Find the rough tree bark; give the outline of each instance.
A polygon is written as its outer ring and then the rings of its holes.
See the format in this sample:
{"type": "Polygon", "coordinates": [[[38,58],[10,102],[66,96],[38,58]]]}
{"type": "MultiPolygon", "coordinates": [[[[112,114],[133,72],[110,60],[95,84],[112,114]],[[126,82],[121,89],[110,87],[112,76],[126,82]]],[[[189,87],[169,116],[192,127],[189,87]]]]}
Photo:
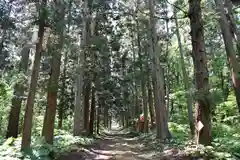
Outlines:
{"type": "Polygon", "coordinates": [[[82,98],[83,87],[84,69],[85,57],[84,59],[87,43],[87,39],[88,35],[87,30],[88,32],[88,23],[89,19],[88,10],[88,0],[85,0],[83,6],[84,6],[83,11],[83,26],[81,46],[82,50],[80,53],[80,57],[78,59],[77,75],[76,84],[76,93],[75,102],[74,117],[73,132],[74,136],[80,136],[81,133],[83,129],[83,108],[81,103],[82,103],[83,96],[82,98]]]}
{"type": "Polygon", "coordinates": [[[89,111],[90,106],[89,99],[90,99],[91,87],[91,82],[88,78],[86,81],[86,83],[87,83],[84,89],[84,130],[86,130],[86,132],[89,125],[89,113],[90,109],[89,111]]]}
{"type": "Polygon", "coordinates": [[[202,122],[204,126],[202,130],[200,131],[199,136],[199,143],[204,144],[210,144],[212,140],[211,123],[211,106],[209,98],[210,97],[209,88],[209,76],[207,66],[207,61],[205,52],[204,35],[203,25],[202,20],[202,16],[200,4],[201,0],[190,0],[189,3],[189,14],[191,30],[192,46],[192,55],[194,66],[195,71],[195,75],[196,101],[195,105],[196,113],[196,124],[200,121],[202,122]]]}
{"type": "MultiPolygon", "coordinates": [[[[60,91],[61,92],[60,96],[61,94],[59,105],[57,109],[58,109],[58,129],[61,129],[62,127],[64,116],[65,97],[66,85],[66,81],[65,81],[67,73],[68,56],[68,54],[71,55],[71,49],[67,49],[69,50],[64,52],[63,72],[61,82],[62,80],[62,87],[60,91]]],[[[72,0],[69,1],[68,10],[68,17],[67,22],[68,20],[67,24],[68,22],[67,33],[71,32],[70,31],[70,25],[72,17],[71,12],[72,4],[72,0]]]]}
{"type": "Polygon", "coordinates": [[[147,82],[148,88],[148,96],[149,110],[150,115],[151,127],[154,127],[154,114],[153,103],[152,90],[151,83],[152,85],[151,81],[151,77],[149,72],[148,75],[148,84],[147,82]]]}
{"type": "Polygon", "coordinates": [[[226,14],[227,16],[227,18],[230,24],[231,31],[233,35],[233,37],[235,40],[237,44],[238,56],[240,56],[240,33],[236,23],[236,20],[234,16],[233,7],[232,2],[229,0],[225,0],[225,4],[227,8],[228,13],[226,14]]]}
{"type": "Polygon", "coordinates": [[[45,138],[46,142],[50,144],[53,144],[54,130],[54,125],[56,112],[57,106],[57,100],[58,84],[60,72],[61,58],[61,54],[64,43],[64,36],[65,24],[64,20],[65,14],[65,9],[64,4],[59,3],[55,2],[56,8],[58,8],[58,13],[60,18],[58,21],[59,28],[57,28],[57,32],[59,35],[59,41],[57,45],[55,50],[53,50],[51,58],[51,69],[50,76],[48,84],[47,103],[47,107],[46,109],[43,127],[42,134],[45,138]]]}
{"type": "MultiPolygon", "coordinates": [[[[45,19],[47,17],[40,16],[39,25],[38,36],[39,40],[37,44],[36,45],[36,50],[32,72],[28,95],[27,100],[25,107],[24,121],[23,124],[22,138],[21,149],[22,150],[26,149],[30,147],[31,139],[31,132],[32,126],[33,112],[34,102],[36,91],[37,86],[37,82],[39,74],[40,62],[41,58],[42,44],[44,35],[45,19]]],[[[46,5],[46,0],[43,0],[41,6],[41,10],[39,13],[41,12],[46,5]]]]}
{"type": "Polygon", "coordinates": [[[55,117],[57,105],[57,98],[58,84],[58,80],[60,72],[61,51],[58,52],[54,51],[56,53],[52,56],[51,63],[51,69],[48,87],[47,100],[47,106],[45,114],[43,129],[42,136],[46,137],[45,138],[47,143],[52,144],[53,142],[54,127],[55,117]]]}
{"type": "Polygon", "coordinates": [[[154,95],[156,114],[156,118],[157,134],[157,138],[164,140],[171,137],[168,127],[168,122],[166,109],[164,96],[164,86],[163,69],[160,63],[159,56],[157,52],[156,51],[156,32],[155,25],[156,23],[154,11],[155,9],[155,1],[153,0],[148,0],[148,7],[150,12],[149,27],[149,31],[148,35],[149,41],[149,48],[150,54],[152,57],[152,70],[154,85],[154,95]]]}
{"type": "Polygon", "coordinates": [[[237,104],[240,113],[240,80],[239,76],[240,72],[240,66],[239,61],[236,56],[236,51],[235,51],[232,37],[230,25],[225,14],[225,12],[222,0],[215,0],[216,5],[218,10],[219,16],[219,21],[222,33],[226,51],[227,56],[228,60],[228,64],[230,69],[233,87],[235,92],[237,104]]]}
{"type": "Polygon", "coordinates": [[[61,129],[62,127],[64,113],[65,99],[64,94],[65,96],[66,83],[65,78],[66,80],[67,63],[68,61],[68,57],[67,53],[69,52],[65,52],[64,57],[63,72],[62,77],[62,81],[61,79],[62,83],[61,92],[60,102],[58,108],[58,129],[61,129]]]}
{"type": "Polygon", "coordinates": [[[104,127],[106,127],[107,129],[108,125],[108,107],[106,104],[103,109],[103,113],[104,119],[103,117],[104,123],[103,122],[104,127]]]}
{"type": "Polygon", "coordinates": [[[97,111],[96,116],[96,133],[99,134],[101,133],[99,131],[100,127],[100,120],[101,110],[102,104],[100,103],[102,103],[100,99],[99,98],[98,96],[98,107],[96,111],[97,111]]]}

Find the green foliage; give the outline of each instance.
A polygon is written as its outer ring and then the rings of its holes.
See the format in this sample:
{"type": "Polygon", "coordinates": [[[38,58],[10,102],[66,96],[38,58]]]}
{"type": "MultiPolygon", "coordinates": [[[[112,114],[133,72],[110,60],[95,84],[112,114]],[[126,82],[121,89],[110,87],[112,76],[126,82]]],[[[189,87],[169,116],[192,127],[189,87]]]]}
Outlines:
{"type": "Polygon", "coordinates": [[[236,100],[235,95],[232,94],[234,93],[230,93],[230,95],[228,97],[227,101],[221,103],[216,106],[215,113],[216,116],[215,117],[219,123],[220,121],[230,124],[234,125],[232,124],[238,123],[239,119],[239,115],[238,114],[236,100]]]}
{"type": "Polygon", "coordinates": [[[72,150],[77,149],[83,145],[88,145],[94,142],[94,138],[80,137],[74,137],[69,133],[65,131],[61,130],[57,130],[55,133],[59,135],[54,137],[54,144],[50,145],[45,142],[44,138],[40,137],[33,137],[32,148],[28,149],[23,152],[20,151],[21,145],[21,137],[17,138],[18,139],[11,138],[7,139],[0,147],[0,159],[6,160],[10,159],[17,160],[23,159],[25,160],[29,159],[40,160],[49,160],[53,158],[58,156],[59,154],[63,152],[67,152],[72,150]]]}
{"type": "Polygon", "coordinates": [[[11,104],[12,94],[13,89],[11,84],[12,83],[4,79],[0,79],[0,135],[3,135],[1,134],[6,132],[5,131],[7,124],[8,117],[10,109],[11,104]]]}
{"type": "Polygon", "coordinates": [[[3,159],[7,160],[8,159],[19,159],[23,157],[23,155],[20,151],[21,143],[21,138],[13,139],[15,138],[8,138],[10,139],[6,140],[2,146],[0,146],[0,158],[3,159]]]}
{"type": "Polygon", "coordinates": [[[173,104],[172,103],[172,107],[170,107],[170,121],[176,122],[179,123],[186,124],[188,120],[187,115],[187,114],[186,95],[185,97],[186,93],[184,90],[180,90],[175,92],[171,94],[170,95],[170,99],[173,104]],[[179,114],[180,113],[182,114],[179,114]]]}
{"type": "Polygon", "coordinates": [[[173,140],[176,139],[176,140],[179,139],[185,140],[189,138],[187,133],[190,133],[189,126],[186,124],[182,124],[171,122],[169,122],[169,128],[173,136],[173,140]]]}
{"type": "MultiPolygon", "coordinates": [[[[29,37],[29,29],[32,24],[39,24],[40,18],[45,19],[46,24],[52,31],[47,43],[47,52],[58,49],[57,38],[65,24],[66,29],[63,52],[64,52],[63,61],[66,59],[65,73],[62,72],[64,66],[61,66],[60,83],[53,86],[59,87],[58,110],[62,109],[63,119],[62,130],[55,130],[54,146],[47,144],[41,136],[44,112],[47,105],[46,96],[46,90],[48,75],[48,71],[41,70],[39,78],[39,84],[35,99],[34,110],[33,139],[32,148],[24,153],[20,153],[20,144],[21,138],[4,140],[11,101],[14,83],[27,83],[30,76],[8,72],[0,78],[0,145],[0,159],[4,158],[45,159],[55,156],[59,153],[79,148],[83,144],[92,143],[94,139],[83,137],[74,137],[70,135],[73,121],[72,117],[73,113],[75,93],[74,85],[76,74],[75,70],[81,48],[79,43],[80,33],[83,29],[82,24],[83,16],[78,3],[74,1],[65,1],[58,4],[66,6],[67,25],[64,19],[60,22],[61,17],[55,2],[48,2],[46,7],[39,6],[39,3],[32,2],[21,4],[15,1],[12,8],[10,3],[0,2],[0,24],[4,27],[0,28],[6,31],[1,53],[10,53],[14,60],[19,61],[18,52],[29,37]],[[17,21],[14,17],[18,12],[17,21]],[[29,13],[24,13],[25,7],[29,13]],[[31,5],[39,7],[33,9],[31,5]],[[12,38],[18,36],[17,41],[12,38]],[[18,31],[14,30],[17,25],[18,31]]],[[[149,55],[147,28],[149,19],[145,4],[140,1],[137,7],[132,1],[124,1],[124,6],[120,3],[115,6],[115,1],[90,0],[88,7],[92,17],[88,17],[93,22],[87,30],[89,34],[94,31],[87,43],[84,68],[86,75],[83,81],[91,81],[96,89],[97,107],[108,108],[107,116],[111,116],[119,118],[124,114],[136,116],[132,112],[137,100],[142,99],[140,83],[143,76],[147,77],[151,63],[149,55]],[[144,68],[140,72],[140,66],[144,68]]],[[[155,131],[145,134],[140,134],[139,139],[143,141],[145,145],[153,150],[162,151],[169,146],[177,147],[193,155],[205,154],[216,157],[230,159],[233,152],[240,153],[239,135],[240,131],[236,124],[239,124],[239,115],[235,97],[229,84],[229,70],[227,66],[225,52],[219,31],[219,27],[215,19],[213,9],[207,5],[211,2],[203,1],[203,8],[206,52],[208,61],[209,77],[211,97],[209,97],[216,106],[212,110],[214,114],[213,131],[214,140],[212,146],[200,146],[196,151],[189,137],[189,132],[186,101],[186,91],[182,82],[181,67],[179,63],[180,58],[174,26],[170,25],[166,34],[165,21],[161,18],[156,22],[158,46],[161,61],[166,61],[167,66],[164,71],[167,86],[170,92],[169,121],[169,128],[172,133],[173,137],[166,145],[155,139],[155,131]]],[[[194,67],[189,53],[191,49],[188,27],[189,23],[184,17],[178,20],[181,27],[179,28],[183,44],[184,59],[191,88],[195,82],[194,75],[194,67]]],[[[167,12],[167,8],[157,4],[160,8],[158,16],[162,17],[162,12],[167,12]]],[[[180,8],[186,10],[185,2],[175,3],[180,8]]],[[[181,17],[187,14],[179,11],[177,15],[181,17]]],[[[131,132],[131,136],[138,136],[137,132],[131,132]]],[[[20,125],[24,116],[20,115],[20,125]]],[[[51,61],[46,61],[48,67],[51,61]]],[[[100,130],[103,128],[100,121],[100,130]]],[[[6,55],[4,61],[10,56],[6,55]]],[[[99,119],[104,119],[102,114],[99,119]]],[[[194,97],[199,98],[201,94],[194,97]]],[[[57,124],[56,120],[55,129],[57,124]]]]}
{"type": "Polygon", "coordinates": [[[231,160],[234,159],[234,154],[240,153],[240,127],[237,126],[235,127],[225,124],[215,124],[214,122],[213,129],[213,137],[214,137],[213,141],[212,146],[207,146],[199,145],[197,148],[194,142],[193,144],[192,138],[188,136],[190,131],[188,125],[169,122],[169,129],[173,136],[168,143],[162,143],[157,140],[156,139],[156,134],[154,130],[151,132],[147,134],[141,134],[139,138],[140,141],[143,142],[144,146],[150,150],[160,151],[162,152],[170,148],[177,148],[183,151],[184,153],[193,157],[208,157],[211,159],[227,159],[231,160]]]}
{"type": "Polygon", "coordinates": [[[144,144],[144,146],[150,150],[161,152],[164,150],[164,144],[163,144],[158,140],[156,140],[156,133],[154,132],[149,132],[151,133],[145,134],[145,133],[140,135],[139,140],[140,141],[144,144]]]}
{"type": "Polygon", "coordinates": [[[232,153],[236,152],[239,153],[240,151],[240,127],[237,125],[235,125],[235,126],[222,123],[223,124],[214,124],[213,132],[213,136],[215,137],[213,142],[213,146],[217,147],[219,150],[223,151],[227,151],[232,153]]]}

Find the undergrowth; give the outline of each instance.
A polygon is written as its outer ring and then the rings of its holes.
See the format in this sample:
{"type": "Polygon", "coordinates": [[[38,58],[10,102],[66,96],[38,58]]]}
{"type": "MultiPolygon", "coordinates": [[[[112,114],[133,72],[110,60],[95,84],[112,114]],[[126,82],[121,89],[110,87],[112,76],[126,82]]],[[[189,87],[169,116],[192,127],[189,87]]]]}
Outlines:
{"type": "Polygon", "coordinates": [[[15,139],[13,138],[6,139],[0,147],[0,159],[3,160],[21,160],[19,159],[28,160],[28,159],[35,160],[48,160],[53,159],[59,155],[64,152],[67,152],[75,149],[79,149],[80,147],[84,145],[88,145],[93,143],[95,139],[92,137],[93,138],[85,137],[75,137],[71,135],[71,134],[61,130],[57,130],[58,135],[54,137],[54,144],[52,145],[47,144],[43,138],[33,138],[32,143],[32,148],[23,152],[20,151],[21,145],[21,137],[15,139]]]}
{"type": "Polygon", "coordinates": [[[172,139],[167,143],[162,143],[156,139],[156,134],[155,130],[148,133],[144,133],[139,136],[139,140],[142,141],[147,148],[154,150],[157,152],[163,152],[170,148],[176,148],[182,151],[187,155],[196,157],[206,156],[212,159],[224,159],[231,160],[236,159],[240,152],[240,127],[236,126],[237,127],[230,126],[224,123],[220,124],[213,124],[213,136],[214,138],[211,146],[196,145],[191,139],[191,138],[187,136],[189,132],[188,125],[169,122],[169,128],[172,134],[172,139]]]}

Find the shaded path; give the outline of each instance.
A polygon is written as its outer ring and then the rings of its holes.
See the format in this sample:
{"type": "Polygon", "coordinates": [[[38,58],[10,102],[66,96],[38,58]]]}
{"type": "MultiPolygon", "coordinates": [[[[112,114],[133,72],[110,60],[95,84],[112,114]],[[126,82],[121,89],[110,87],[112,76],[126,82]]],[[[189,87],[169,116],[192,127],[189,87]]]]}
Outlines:
{"type": "Polygon", "coordinates": [[[122,134],[112,133],[114,135],[108,135],[100,144],[98,148],[90,149],[99,156],[100,156],[100,160],[102,158],[113,160],[136,160],[148,160],[152,159],[153,152],[152,155],[149,151],[145,150],[145,147],[138,141],[136,137],[132,138],[132,137],[126,134],[122,134]]]}
{"type": "Polygon", "coordinates": [[[121,133],[120,131],[113,131],[112,130],[111,135],[107,135],[104,139],[98,141],[97,143],[75,152],[68,153],[67,155],[63,155],[56,160],[157,160],[180,159],[184,159],[188,160],[190,158],[182,158],[180,157],[176,158],[172,158],[174,157],[169,158],[163,157],[159,152],[157,157],[154,151],[150,150],[139,141],[137,137],[133,137],[133,138],[128,134],[121,133]]]}

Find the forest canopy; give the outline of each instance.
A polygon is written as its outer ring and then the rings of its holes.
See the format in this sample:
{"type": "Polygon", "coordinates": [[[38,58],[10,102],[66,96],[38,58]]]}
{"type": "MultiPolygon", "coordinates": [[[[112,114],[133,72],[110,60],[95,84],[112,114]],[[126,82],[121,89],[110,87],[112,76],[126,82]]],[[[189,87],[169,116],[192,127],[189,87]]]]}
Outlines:
{"type": "MultiPolygon", "coordinates": [[[[73,150],[72,145],[89,145],[95,142],[100,136],[103,140],[98,143],[106,143],[105,131],[111,132],[113,125],[118,125],[138,138],[134,143],[141,143],[148,147],[150,142],[153,146],[150,150],[162,154],[168,148],[174,148],[189,156],[195,156],[216,159],[233,159],[240,158],[240,128],[239,124],[240,102],[240,18],[239,0],[233,0],[104,0],[41,0],[37,1],[19,0],[1,0],[0,5],[0,158],[43,158],[56,159],[60,154],[69,152],[73,150]]],[[[128,142],[123,138],[118,139],[119,143],[128,142]]]]}

